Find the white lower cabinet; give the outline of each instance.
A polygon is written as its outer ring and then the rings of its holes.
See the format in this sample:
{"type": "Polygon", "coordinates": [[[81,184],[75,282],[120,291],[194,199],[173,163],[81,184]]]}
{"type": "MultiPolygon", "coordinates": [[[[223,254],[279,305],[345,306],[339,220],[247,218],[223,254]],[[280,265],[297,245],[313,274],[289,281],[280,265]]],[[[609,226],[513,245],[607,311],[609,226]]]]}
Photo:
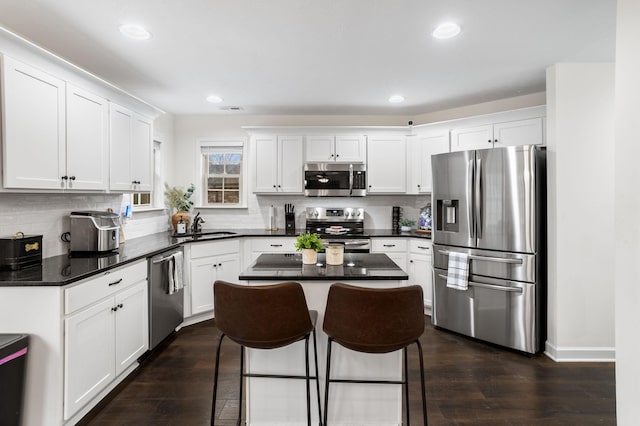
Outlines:
{"type": "Polygon", "coordinates": [[[64,420],[69,419],[97,396],[140,357],[148,348],[148,305],[146,271],[146,260],[130,266],[120,268],[66,290],[65,297],[64,339],[65,345],[64,368],[64,420]]]}
{"type": "Polygon", "coordinates": [[[245,246],[249,249],[245,251],[245,255],[251,256],[246,264],[247,266],[256,261],[261,254],[268,253],[296,253],[295,244],[296,237],[270,237],[268,238],[247,239],[245,242],[245,246]]]}
{"type": "Polygon", "coordinates": [[[190,270],[190,314],[194,315],[214,310],[213,300],[214,302],[213,283],[217,280],[222,280],[237,284],[240,273],[240,266],[239,243],[237,239],[224,241],[206,242],[191,245],[189,266],[190,270]]]}
{"type": "Polygon", "coordinates": [[[384,253],[396,263],[399,267],[405,271],[407,271],[407,238],[400,239],[380,238],[372,238],[372,243],[371,253],[384,253]]]}
{"type": "Polygon", "coordinates": [[[409,243],[409,285],[417,284],[422,286],[423,292],[425,310],[430,311],[432,306],[433,282],[432,255],[432,241],[412,239],[409,243]]]}

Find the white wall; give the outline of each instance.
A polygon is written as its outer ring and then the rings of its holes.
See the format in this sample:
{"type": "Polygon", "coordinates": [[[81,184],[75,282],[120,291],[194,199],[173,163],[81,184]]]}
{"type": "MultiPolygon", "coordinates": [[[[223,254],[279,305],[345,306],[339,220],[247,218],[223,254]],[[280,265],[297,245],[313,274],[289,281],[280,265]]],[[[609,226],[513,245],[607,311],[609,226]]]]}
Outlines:
{"type": "Polygon", "coordinates": [[[614,64],[558,64],[547,69],[548,225],[548,336],[546,351],[552,358],[560,360],[600,360],[613,359],[615,355],[614,326],[613,248],[614,212],[614,161],[613,152],[614,130],[614,64]],[[592,194],[598,194],[597,202],[592,194]]]}
{"type": "Polygon", "coordinates": [[[638,161],[640,157],[640,145],[638,138],[640,131],[640,57],[640,4],[637,0],[618,0],[616,64],[616,105],[615,176],[615,271],[616,339],[616,383],[617,421],[620,426],[637,425],[640,418],[640,393],[637,388],[640,377],[640,333],[638,329],[638,317],[640,294],[640,278],[637,267],[640,257],[640,169],[638,161]]]}

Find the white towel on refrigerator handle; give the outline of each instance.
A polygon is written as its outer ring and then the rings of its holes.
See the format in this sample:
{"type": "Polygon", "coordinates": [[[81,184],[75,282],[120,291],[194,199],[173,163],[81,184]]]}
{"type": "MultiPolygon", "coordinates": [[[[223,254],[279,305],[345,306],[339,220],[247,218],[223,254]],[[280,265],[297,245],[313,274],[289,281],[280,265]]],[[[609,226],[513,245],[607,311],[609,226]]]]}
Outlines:
{"type": "Polygon", "coordinates": [[[450,251],[448,255],[447,287],[459,290],[468,290],[469,263],[469,256],[465,253],[450,251]]]}

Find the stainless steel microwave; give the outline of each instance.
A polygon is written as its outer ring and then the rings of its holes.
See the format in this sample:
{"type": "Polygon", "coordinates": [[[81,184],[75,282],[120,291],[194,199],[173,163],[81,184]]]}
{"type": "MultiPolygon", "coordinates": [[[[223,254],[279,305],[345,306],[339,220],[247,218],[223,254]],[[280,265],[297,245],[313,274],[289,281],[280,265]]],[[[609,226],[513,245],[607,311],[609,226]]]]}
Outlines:
{"type": "Polygon", "coordinates": [[[344,163],[324,162],[322,163],[305,163],[304,170],[304,174],[305,196],[327,197],[330,196],[366,196],[366,165],[362,163],[344,163]]]}

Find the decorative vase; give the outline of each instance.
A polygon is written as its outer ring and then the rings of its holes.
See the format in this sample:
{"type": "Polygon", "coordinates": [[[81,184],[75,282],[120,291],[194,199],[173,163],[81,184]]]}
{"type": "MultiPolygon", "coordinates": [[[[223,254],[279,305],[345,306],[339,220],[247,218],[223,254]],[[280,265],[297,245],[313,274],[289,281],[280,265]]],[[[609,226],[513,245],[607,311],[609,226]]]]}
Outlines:
{"type": "Polygon", "coordinates": [[[187,229],[189,228],[190,219],[190,215],[186,212],[182,211],[179,211],[172,215],[171,220],[174,231],[177,231],[177,225],[180,219],[181,218],[182,218],[184,222],[187,229]]]}
{"type": "Polygon", "coordinates": [[[302,258],[303,264],[316,264],[317,262],[317,252],[313,249],[302,249],[302,258]]]}

